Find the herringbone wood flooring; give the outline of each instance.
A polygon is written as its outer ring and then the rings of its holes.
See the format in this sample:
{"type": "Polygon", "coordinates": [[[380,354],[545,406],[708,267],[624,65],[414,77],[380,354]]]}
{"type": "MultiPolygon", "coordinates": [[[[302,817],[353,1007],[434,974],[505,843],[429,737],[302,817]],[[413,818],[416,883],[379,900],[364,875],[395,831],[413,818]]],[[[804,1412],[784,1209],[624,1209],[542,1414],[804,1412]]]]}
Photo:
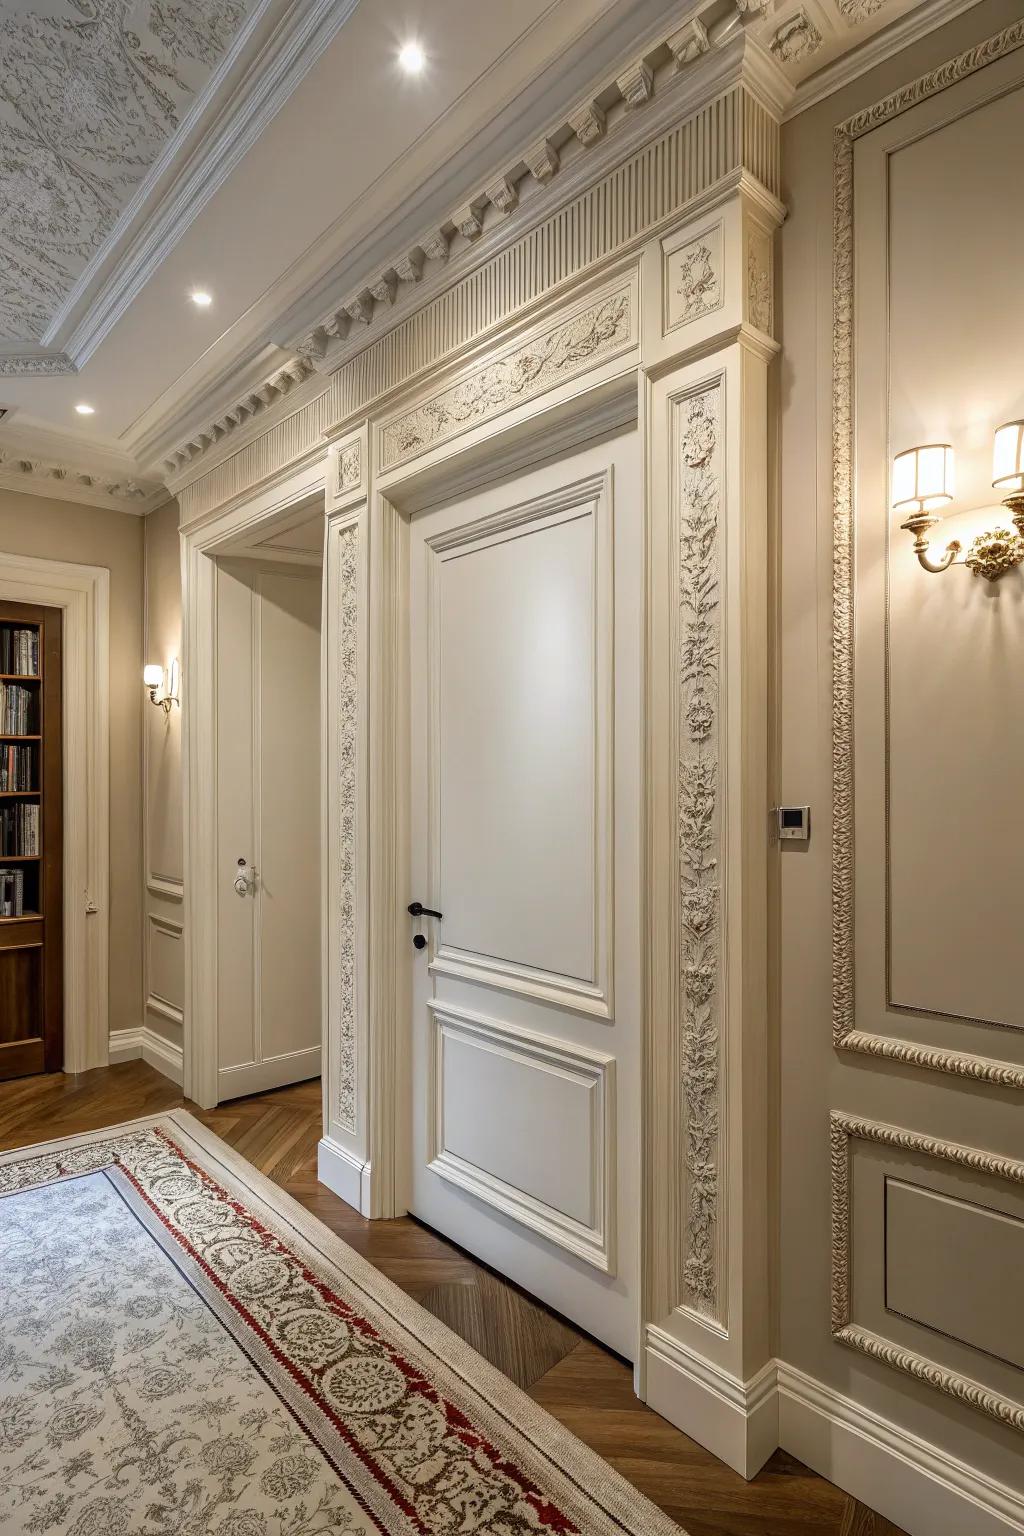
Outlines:
{"type": "MultiPolygon", "coordinates": [[[[633,1394],[630,1367],[443,1239],[411,1219],[369,1223],[316,1181],[316,1148],[320,1133],[321,1098],[319,1081],[225,1104],[209,1113],[186,1107],[389,1277],[521,1385],[558,1420],[601,1455],[694,1536],[905,1536],[894,1527],[781,1451],[776,1454],[750,1484],[645,1407],[633,1394]]],[[[0,1084],[0,1150],[113,1124],[186,1104],[174,1085],[141,1062],[130,1062],[77,1077],[39,1076],[0,1084]]]]}

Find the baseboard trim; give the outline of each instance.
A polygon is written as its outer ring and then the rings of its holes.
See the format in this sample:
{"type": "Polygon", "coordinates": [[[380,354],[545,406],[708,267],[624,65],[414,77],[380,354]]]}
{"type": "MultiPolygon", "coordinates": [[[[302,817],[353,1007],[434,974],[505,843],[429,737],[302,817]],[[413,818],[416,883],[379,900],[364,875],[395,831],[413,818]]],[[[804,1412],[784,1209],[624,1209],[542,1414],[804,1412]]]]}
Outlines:
{"type": "Polygon", "coordinates": [[[142,1058],[148,1064],[180,1086],[183,1080],[183,1048],[172,1043],[144,1024],[138,1028],[117,1030],[110,1033],[108,1059],[111,1064],[142,1058]]]}
{"type": "Polygon", "coordinates": [[[777,1362],[780,1443],[786,1451],[914,1536],[1020,1536],[1024,1531],[1024,1500],[1015,1492],[899,1426],[861,1406],[795,1368],[777,1362]]]}
{"type": "Polygon", "coordinates": [[[370,1164],[330,1137],[324,1136],[318,1144],[318,1180],[336,1195],[363,1215],[368,1216],[370,1212],[370,1164]]]}
{"type": "Polygon", "coordinates": [[[692,1351],[665,1330],[651,1324],[646,1331],[646,1400],[648,1405],[747,1479],[753,1478],[779,1445],[777,1364],[773,1359],[745,1383],[692,1351]]]}
{"type": "Polygon", "coordinates": [[[289,1053],[256,1063],[247,1063],[217,1070],[218,1101],[270,1091],[275,1088],[321,1076],[321,1046],[316,1046],[303,1050],[289,1053]]]}

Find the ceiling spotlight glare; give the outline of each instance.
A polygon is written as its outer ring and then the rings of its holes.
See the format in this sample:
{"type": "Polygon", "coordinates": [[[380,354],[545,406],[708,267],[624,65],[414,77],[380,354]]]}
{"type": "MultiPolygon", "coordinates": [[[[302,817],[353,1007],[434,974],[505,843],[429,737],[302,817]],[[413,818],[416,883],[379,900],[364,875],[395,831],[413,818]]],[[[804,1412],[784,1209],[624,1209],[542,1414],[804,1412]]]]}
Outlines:
{"type": "Polygon", "coordinates": [[[91,405],[83,402],[75,405],[75,410],[79,415],[88,416],[94,414],[95,408],[91,405]]]}
{"type": "Polygon", "coordinates": [[[403,71],[410,75],[416,75],[422,72],[426,61],[424,50],[417,41],[409,41],[401,49],[398,56],[398,62],[403,71]]]}
{"type": "Polygon", "coordinates": [[[208,308],[212,303],[212,297],[210,293],[202,290],[192,291],[190,295],[192,301],[198,308],[208,308]]]}

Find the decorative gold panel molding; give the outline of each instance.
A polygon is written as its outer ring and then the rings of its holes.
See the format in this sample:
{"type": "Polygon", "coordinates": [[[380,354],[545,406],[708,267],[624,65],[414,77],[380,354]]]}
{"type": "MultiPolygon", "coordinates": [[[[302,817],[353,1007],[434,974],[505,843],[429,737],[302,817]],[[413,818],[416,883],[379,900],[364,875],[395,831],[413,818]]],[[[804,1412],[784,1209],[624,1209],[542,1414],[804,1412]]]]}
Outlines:
{"type": "Polygon", "coordinates": [[[854,521],[853,428],[854,355],[854,145],[857,139],[917,104],[1024,45],[1024,23],[1020,21],[839,124],[834,135],[833,283],[834,293],[833,364],[833,875],[832,879],[833,1039],[837,1047],[995,1085],[1024,1088],[1024,1067],[968,1052],[951,1051],[855,1028],[854,837],[854,521]]]}
{"type": "Polygon", "coordinates": [[[852,1176],[850,1140],[859,1139],[892,1149],[940,1159],[974,1173],[1000,1178],[1024,1188],[1024,1163],[957,1143],[947,1142],[865,1118],[834,1111],[830,1114],[832,1181],[832,1236],[831,1331],[835,1340],[916,1379],[1014,1429],[1024,1431],[1024,1406],[907,1348],[856,1325],[851,1321],[853,1256],[851,1222],[852,1176]]]}

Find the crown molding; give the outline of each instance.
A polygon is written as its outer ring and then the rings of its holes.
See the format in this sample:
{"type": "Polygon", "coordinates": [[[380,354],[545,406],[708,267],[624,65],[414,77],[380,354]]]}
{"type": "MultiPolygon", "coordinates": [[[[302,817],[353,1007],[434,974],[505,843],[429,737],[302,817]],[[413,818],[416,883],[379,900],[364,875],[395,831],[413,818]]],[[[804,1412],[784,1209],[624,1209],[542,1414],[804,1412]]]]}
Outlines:
{"type": "Polygon", "coordinates": [[[83,367],[288,98],[294,92],[355,10],[358,0],[262,0],[194,102],[182,124],[136,190],[101,247],[86,267],[50,324],[41,347],[0,354],[0,378],[74,373],[83,367]],[[222,93],[233,75],[235,79],[225,102],[222,93]]]}
{"type": "Polygon", "coordinates": [[[139,476],[134,461],[116,452],[85,443],[72,436],[29,424],[15,429],[0,425],[0,488],[75,502],[86,505],[144,516],[169,499],[167,489],[157,480],[139,476]]]}
{"type": "Polygon", "coordinates": [[[26,377],[72,375],[78,371],[72,359],[63,351],[50,351],[40,348],[19,347],[16,351],[12,343],[11,351],[0,351],[0,377],[19,378],[26,377]]]}
{"type": "MultiPolygon", "coordinates": [[[[316,372],[309,360],[301,356],[294,356],[250,389],[246,388],[233,403],[186,436],[163,460],[163,471],[169,476],[173,476],[227,437],[249,426],[256,418],[260,418],[256,431],[264,430],[266,423],[261,419],[316,372]]],[[[293,410],[314,393],[323,389],[323,380],[317,379],[314,388],[295,398],[288,398],[288,409],[293,410]]],[[[248,440],[254,434],[241,432],[239,441],[248,440]]]]}
{"type": "Polygon", "coordinates": [[[508,243],[507,225],[514,216],[519,236],[679,118],[691,114],[740,79],[773,117],[781,118],[793,95],[793,86],[774,59],[746,28],[764,16],[759,0],[732,0],[732,12],[708,27],[701,17],[719,14],[718,4],[698,6],[685,21],[650,37],[628,66],[611,72],[549,126],[476,180],[477,191],[399,252],[394,251],[366,272],[355,291],[336,299],[314,322],[289,335],[289,345],[321,372],[332,373],[366,346],[371,329],[375,339],[508,243]]]}
{"type": "Polygon", "coordinates": [[[876,66],[977,5],[980,0],[932,0],[901,17],[799,84],[782,120],[787,122],[840,90],[876,66]]]}
{"type": "MultiPolygon", "coordinates": [[[[742,81],[753,98],[779,117],[793,90],[781,69],[738,19],[716,46],[694,12],[668,30],[663,8],[644,41],[634,40],[626,56],[651,68],[651,92],[630,106],[617,82],[632,79],[621,63],[607,67],[602,79],[570,97],[570,101],[604,100],[605,133],[590,148],[584,148],[567,124],[578,108],[566,110],[539,135],[535,130],[494,167],[477,172],[469,186],[480,190],[467,197],[464,182],[457,207],[450,162],[440,166],[423,193],[455,210],[397,253],[389,238],[394,219],[387,220],[371,247],[377,258],[364,266],[364,277],[313,324],[283,334],[280,355],[290,360],[259,381],[273,387],[282,368],[302,366],[306,374],[248,411],[223,407],[225,387],[203,393],[184,432],[180,411],[173,422],[173,435],[161,424],[132,448],[139,460],[176,490],[211,469],[326,388],[326,378],[467,275],[551,217],[641,148],[742,81]]],[[[259,394],[250,375],[236,374],[231,392],[240,407],[259,394]]]]}

